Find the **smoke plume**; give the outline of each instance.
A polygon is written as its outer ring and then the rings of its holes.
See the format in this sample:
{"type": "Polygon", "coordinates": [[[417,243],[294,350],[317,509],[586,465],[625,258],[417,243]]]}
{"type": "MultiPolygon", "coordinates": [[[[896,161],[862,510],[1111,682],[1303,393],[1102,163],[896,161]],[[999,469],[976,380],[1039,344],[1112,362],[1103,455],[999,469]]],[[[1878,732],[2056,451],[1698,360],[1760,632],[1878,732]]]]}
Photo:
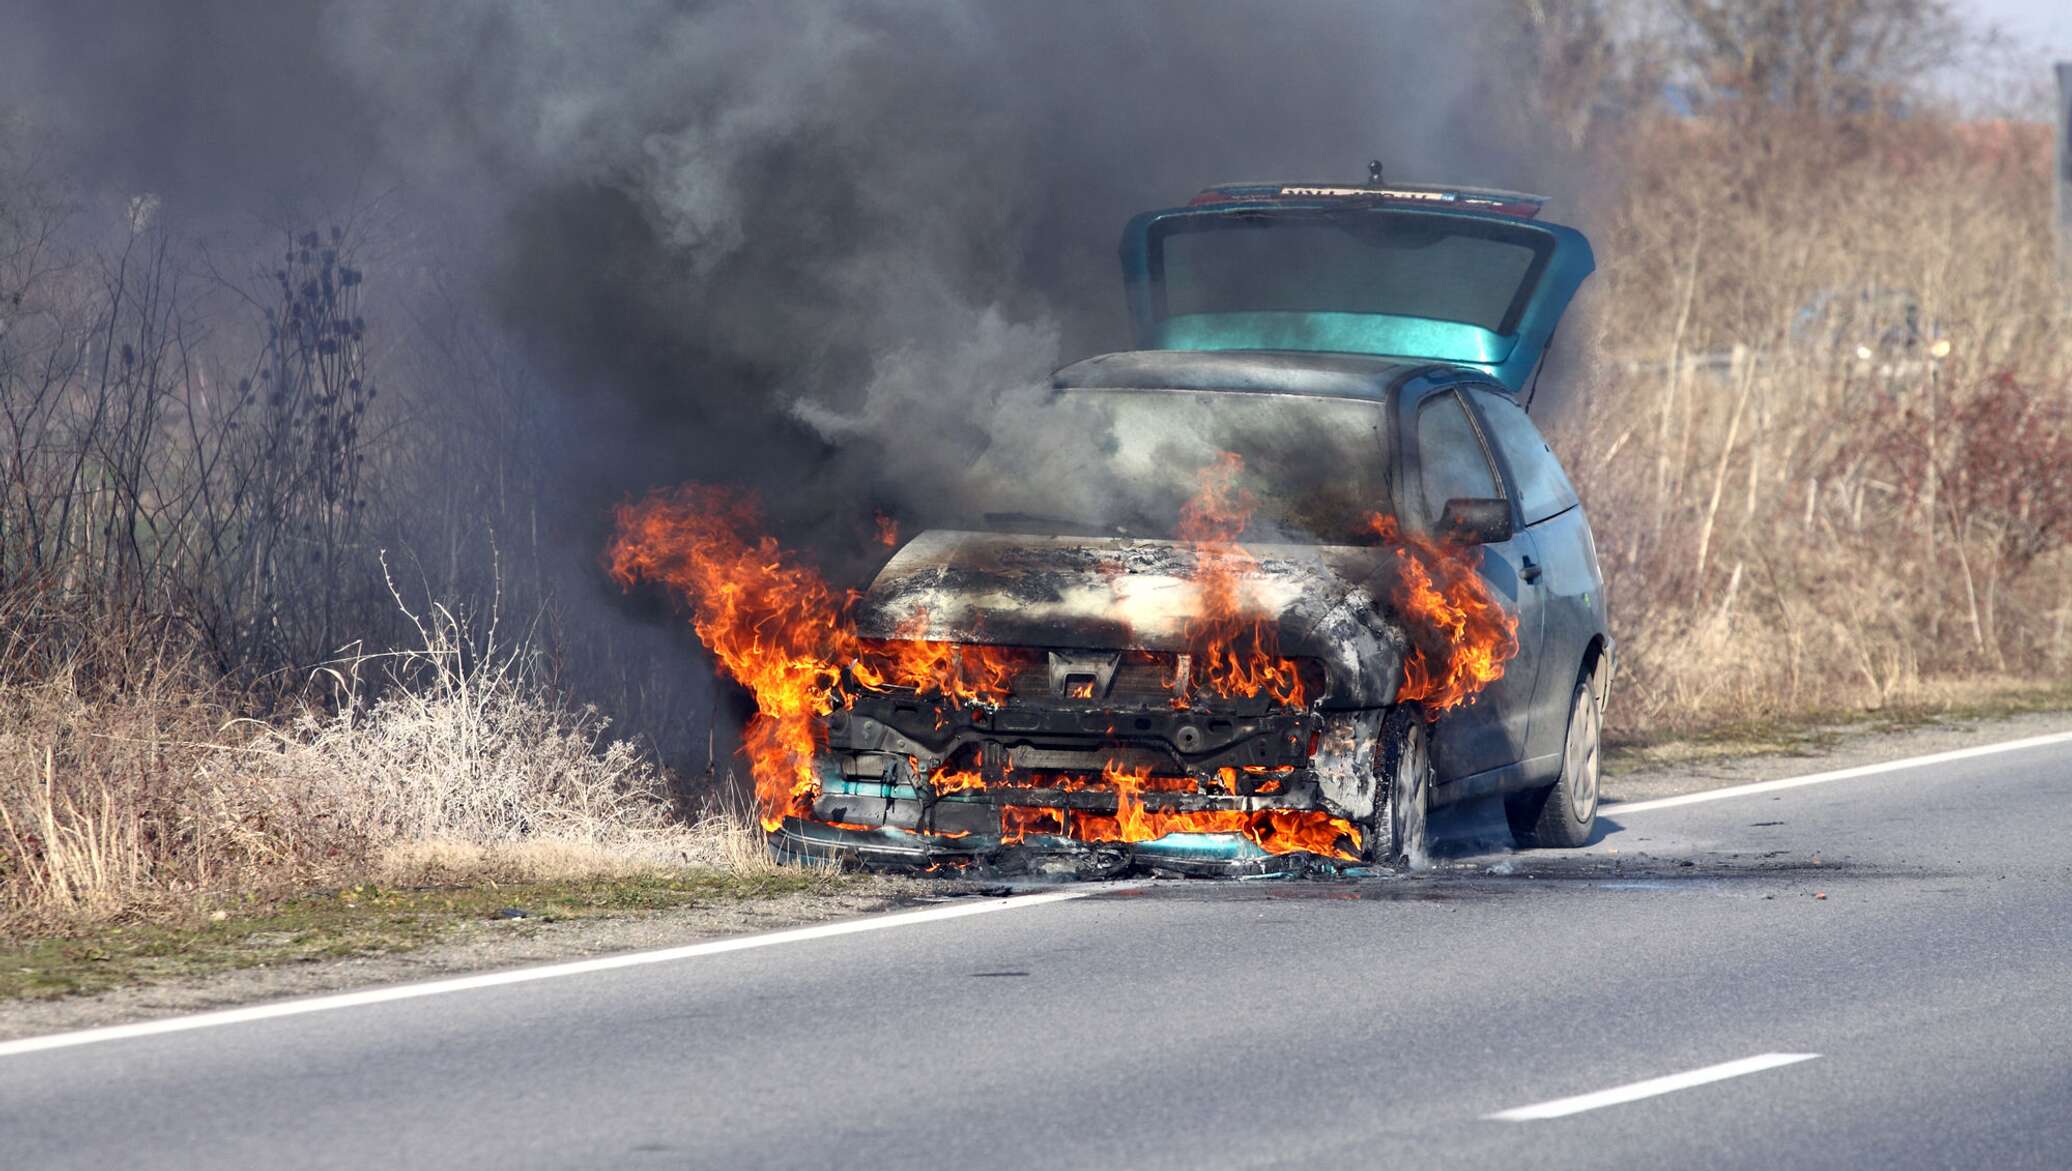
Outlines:
{"type": "Polygon", "coordinates": [[[593,579],[607,508],[650,484],[696,479],[758,490],[783,535],[835,555],[864,542],[873,508],[896,514],[958,494],[957,474],[1058,363],[1128,345],[1114,243],[1129,214],[1184,201],[1208,182],[1251,178],[1357,180],[1375,156],[1394,178],[1559,188],[1561,158],[1522,139],[1506,73],[1520,53],[1510,8],[1496,0],[1439,6],[1408,0],[983,0],[621,0],[597,5],[528,0],[193,0],[167,7],[89,0],[13,0],[0,15],[0,107],[67,152],[93,197],[148,194],[196,234],[359,216],[397,238],[381,320],[397,352],[421,344],[456,314],[484,321],[513,374],[502,406],[537,436],[543,530],[593,579]]]}

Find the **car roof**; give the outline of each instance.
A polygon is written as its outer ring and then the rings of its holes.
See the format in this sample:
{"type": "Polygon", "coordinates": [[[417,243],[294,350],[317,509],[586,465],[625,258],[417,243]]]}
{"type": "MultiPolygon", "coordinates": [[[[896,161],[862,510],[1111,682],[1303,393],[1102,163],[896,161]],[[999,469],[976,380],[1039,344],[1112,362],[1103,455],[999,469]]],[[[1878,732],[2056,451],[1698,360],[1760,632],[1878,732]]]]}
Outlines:
{"type": "Polygon", "coordinates": [[[1055,389],[1175,389],[1284,394],[1382,401],[1407,378],[1422,371],[1435,374],[1445,369],[1365,355],[1292,351],[1251,351],[1137,350],[1095,356],[1063,366],[1052,375],[1055,389]]]}

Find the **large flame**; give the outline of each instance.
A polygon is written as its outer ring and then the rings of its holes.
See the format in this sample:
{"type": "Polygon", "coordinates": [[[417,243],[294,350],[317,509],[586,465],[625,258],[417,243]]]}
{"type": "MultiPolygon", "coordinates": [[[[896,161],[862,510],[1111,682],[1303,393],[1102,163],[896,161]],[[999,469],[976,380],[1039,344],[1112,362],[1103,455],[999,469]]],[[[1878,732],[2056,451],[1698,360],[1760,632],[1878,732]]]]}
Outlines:
{"type": "Polygon", "coordinates": [[[1277,654],[1277,628],[1273,620],[1245,594],[1244,585],[1259,563],[1238,541],[1258,502],[1238,481],[1244,462],[1236,453],[1224,452],[1200,474],[1196,492],[1181,508],[1177,530],[1179,537],[1194,547],[1196,604],[1183,629],[1195,679],[1175,681],[1184,706],[1186,685],[1195,680],[1220,695],[1250,698],[1264,692],[1283,705],[1300,707],[1306,702],[1298,664],[1277,654]]]}
{"type": "Polygon", "coordinates": [[[893,686],[911,689],[921,696],[940,695],[958,705],[998,704],[1009,695],[1014,677],[1037,660],[1035,652],[1020,648],[939,642],[910,637],[927,629],[927,615],[922,611],[901,624],[901,637],[893,640],[856,640],[855,656],[849,663],[852,680],[865,690],[881,691],[893,686]]]}
{"type": "Polygon", "coordinates": [[[785,816],[807,813],[817,786],[812,762],[822,735],[821,718],[833,712],[843,664],[857,659],[861,647],[846,617],[856,595],[834,591],[819,573],[783,552],[772,536],[747,537],[760,526],[752,500],[716,487],[688,485],[617,507],[616,531],[606,553],[611,573],[624,587],[643,580],[669,586],[691,602],[694,630],[725,672],[753,693],[757,711],[743,735],[764,828],[775,831],[785,816]]]}
{"type": "Polygon", "coordinates": [[[760,520],[750,498],[719,488],[689,484],[616,509],[616,531],[606,553],[611,573],[624,587],[643,581],[667,585],[691,603],[694,630],[727,674],[754,694],[757,711],[744,733],[744,748],[755,780],[762,825],[773,832],[786,816],[807,816],[818,787],[812,761],[824,738],[822,720],[840,704],[845,668],[858,687],[874,690],[897,686],[963,703],[1000,701],[1017,666],[1032,659],[1031,651],[919,641],[872,642],[858,637],[849,616],[858,595],[832,589],[819,573],[782,550],[772,536],[756,535],[760,520]]]}
{"type": "Polygon", "coordinates": [[[1419,701],[1431,716],[1469,701],[1504,674],[1505,664],[1518,654],[1517,618],[1502,606],[1478,572],[1479,551],[1475,547],[1438,542],[1403,531],[1394,518],[1374,513],[1367,521],[1380,540],[1394,549],[1399,569],[1391,602],[1407,628],[1410,643],[1397,702],[1419,701]]]}
{"type": "MultiPolygon", "coordinates": [[[[1006,804],[1000,811],[1002,844],[1018,844],[1033,836],[1065,837],[1085,842],[1126,844],[1151,841],[1176,833],[1239,835],[1271,854],[1308,853],[1349,861],[1357,860],[1362,838],[1357,825],[1319,810],[1261,810],[1221,809],[1182,811],[1160,803],[1160,795],[1218,790],[1236,795],[1238,768],[1222,768],[1206,781],[1185,775],[1154,775],[1152,766],[1109,760],[1098,775],[1087,774],[1007,771],[990,781],[976,769],[943,769],[932,774],[927,781],[938,795],[979,790],[1005,794],[1035,790],[1066,793],[1113,791],[1117,802],[1114,815],[1036,804],[1006,804]]],[[[1243,771],[1254,774],[1293,772],[1292,767],[1247,766],[1243,771]]],[[[1261,794],[1279,789],[1279,780],[1267,779],[1255,787],[1261,794]]]]}
{"type": "MultiPolygon", "coordinates": [[[[1038,660],[1036,650],[926,641],[927,615],[916,614],[891,641],[860,638],[850,617],[858,594],[839,590],[764,534],[752,499],[720,487],[689,485],[622,505],[607,556],[613,577],[626,587],[645,581],[667,586],[688,601],[695,631],[726,673],[754,694],[757,711],[743,735],[764,828],[774,832],[786,817],[808,818],[819,785],[813,762],[825,743],[824,719],[858,690],[903,689],[958,705],[998,705],[1008,698],[1014,679],[1038,660]]],[[[1277,654],[1276,625],[1245,588],[1258,562],[1238,541],[1257,502],[1241,485],[1242,459],[1227,452],[1201,474],[1198,490],[1182,510],[1178,533],[1195,551],[1197,605],[1184,627],[1189,649],[1172,685],[1183,705],[1196,688],[1224,696],[1269,696],[1281,705],[1302,706],[1306,696],[1298,664],[1277,654]]],[[[993,789],[1113,790],[1117,807],[1114,816],[1030,805],[1003,806],[1001,839],[1010,845],[1032,834],[1064,834],[1083,841],[1134,843],[1178,833],[1238,834],[1272,853],[1306,852],[1346,859],[1357,857],[1360,833],[1351,823],[1314,810],[1176,810],[1155,795],[1209,787],[1236,793],[1236,772],[1227,768],[1211,779],[1151,775],[1150,767],[1111,764],[1098,776],[985,775],[975,770],[940,770],[929,780],[937,794],[993,789]]],[[[1396,551],[1401,570],[1391,602],[1412,633],[1399,701],[1420,700],[1432,714],[1468,701],[1496,678],[1517,651],[1516,624],[1476,573],[1475,553],[1403,533],[1392,518],[1375,514],[1369,524],[1396,551]]],[[[1278,790],[1277,778],[1256,785],[1258,793],[1278,790]]]]}
{"type": "Polygon", "coordinates": [[[1117,813],[1113,818],[1083,814],[1075,818],[1074,836],[1090,841],[1134,843],[1155,840],[1174,833],[1239,834],[1271,854],[1303,852],[1345,860],[1357,860],[1361,842],[1360,830],[1350,822],[1319,811],[1218,809],[1185,811],[1160,807],[1145,794],[1173,789],[1153,776],[1149,765],[1128,766],[1112,761],[1103,768],[1102,782],[1117,793],[1117,813]]]}

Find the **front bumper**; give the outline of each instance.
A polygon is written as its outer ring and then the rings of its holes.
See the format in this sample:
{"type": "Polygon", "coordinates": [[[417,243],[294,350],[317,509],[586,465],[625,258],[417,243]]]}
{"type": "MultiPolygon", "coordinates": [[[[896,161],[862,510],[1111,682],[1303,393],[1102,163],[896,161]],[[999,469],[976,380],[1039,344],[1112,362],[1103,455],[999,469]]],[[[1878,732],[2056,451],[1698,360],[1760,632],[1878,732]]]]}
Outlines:
{"type": "Polygon", "coordinates": [[[889,826],[860,828],[792,818],[769,837],[773,857],[786,862],[836,863],[874,869],[929,873],[983,872],[987,874],[1098,878],[1145,872],[1194,877],[1257,877],[1322,872],[1343,872],[1353,865],[1305,853],[1273,854],[1238,834],[1177,833],[1138,843],[1091,843],[1065,836],[1033,833],[1010,842],[995,834],[950,839],[889,826]]]}
{"type": "Polygon", "coordinates": [[[1377,709],[1341,711],[1279,707],[1267,696],[1184,707],[1175,702],[1155,664],[1123,659],[1096,697],[1073,698],[1030,681],[998,705],[963,705],[896,692],[862,694],[826,718],[826,742],[814,761],[815,792],[771,838],[779,855],[911,870],[970,869],[1099,875],[1142,870],[1203,875],[1269,874],[1353,863],[1373,804],[1377,709]]]}

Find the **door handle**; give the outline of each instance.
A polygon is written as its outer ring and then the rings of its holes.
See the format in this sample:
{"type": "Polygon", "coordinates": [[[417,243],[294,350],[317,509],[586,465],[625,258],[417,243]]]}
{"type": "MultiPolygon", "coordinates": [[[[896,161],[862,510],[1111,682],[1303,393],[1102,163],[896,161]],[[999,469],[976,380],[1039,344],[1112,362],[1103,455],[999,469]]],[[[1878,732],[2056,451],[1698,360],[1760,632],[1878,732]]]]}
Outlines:
{"type": "Polygon", "coordinates": [[[1542,575],[1543,568],[1528,555],[1523,557],[1520,575],[1523,581],[1529,584],[1536,583],[1542,575]]]}

